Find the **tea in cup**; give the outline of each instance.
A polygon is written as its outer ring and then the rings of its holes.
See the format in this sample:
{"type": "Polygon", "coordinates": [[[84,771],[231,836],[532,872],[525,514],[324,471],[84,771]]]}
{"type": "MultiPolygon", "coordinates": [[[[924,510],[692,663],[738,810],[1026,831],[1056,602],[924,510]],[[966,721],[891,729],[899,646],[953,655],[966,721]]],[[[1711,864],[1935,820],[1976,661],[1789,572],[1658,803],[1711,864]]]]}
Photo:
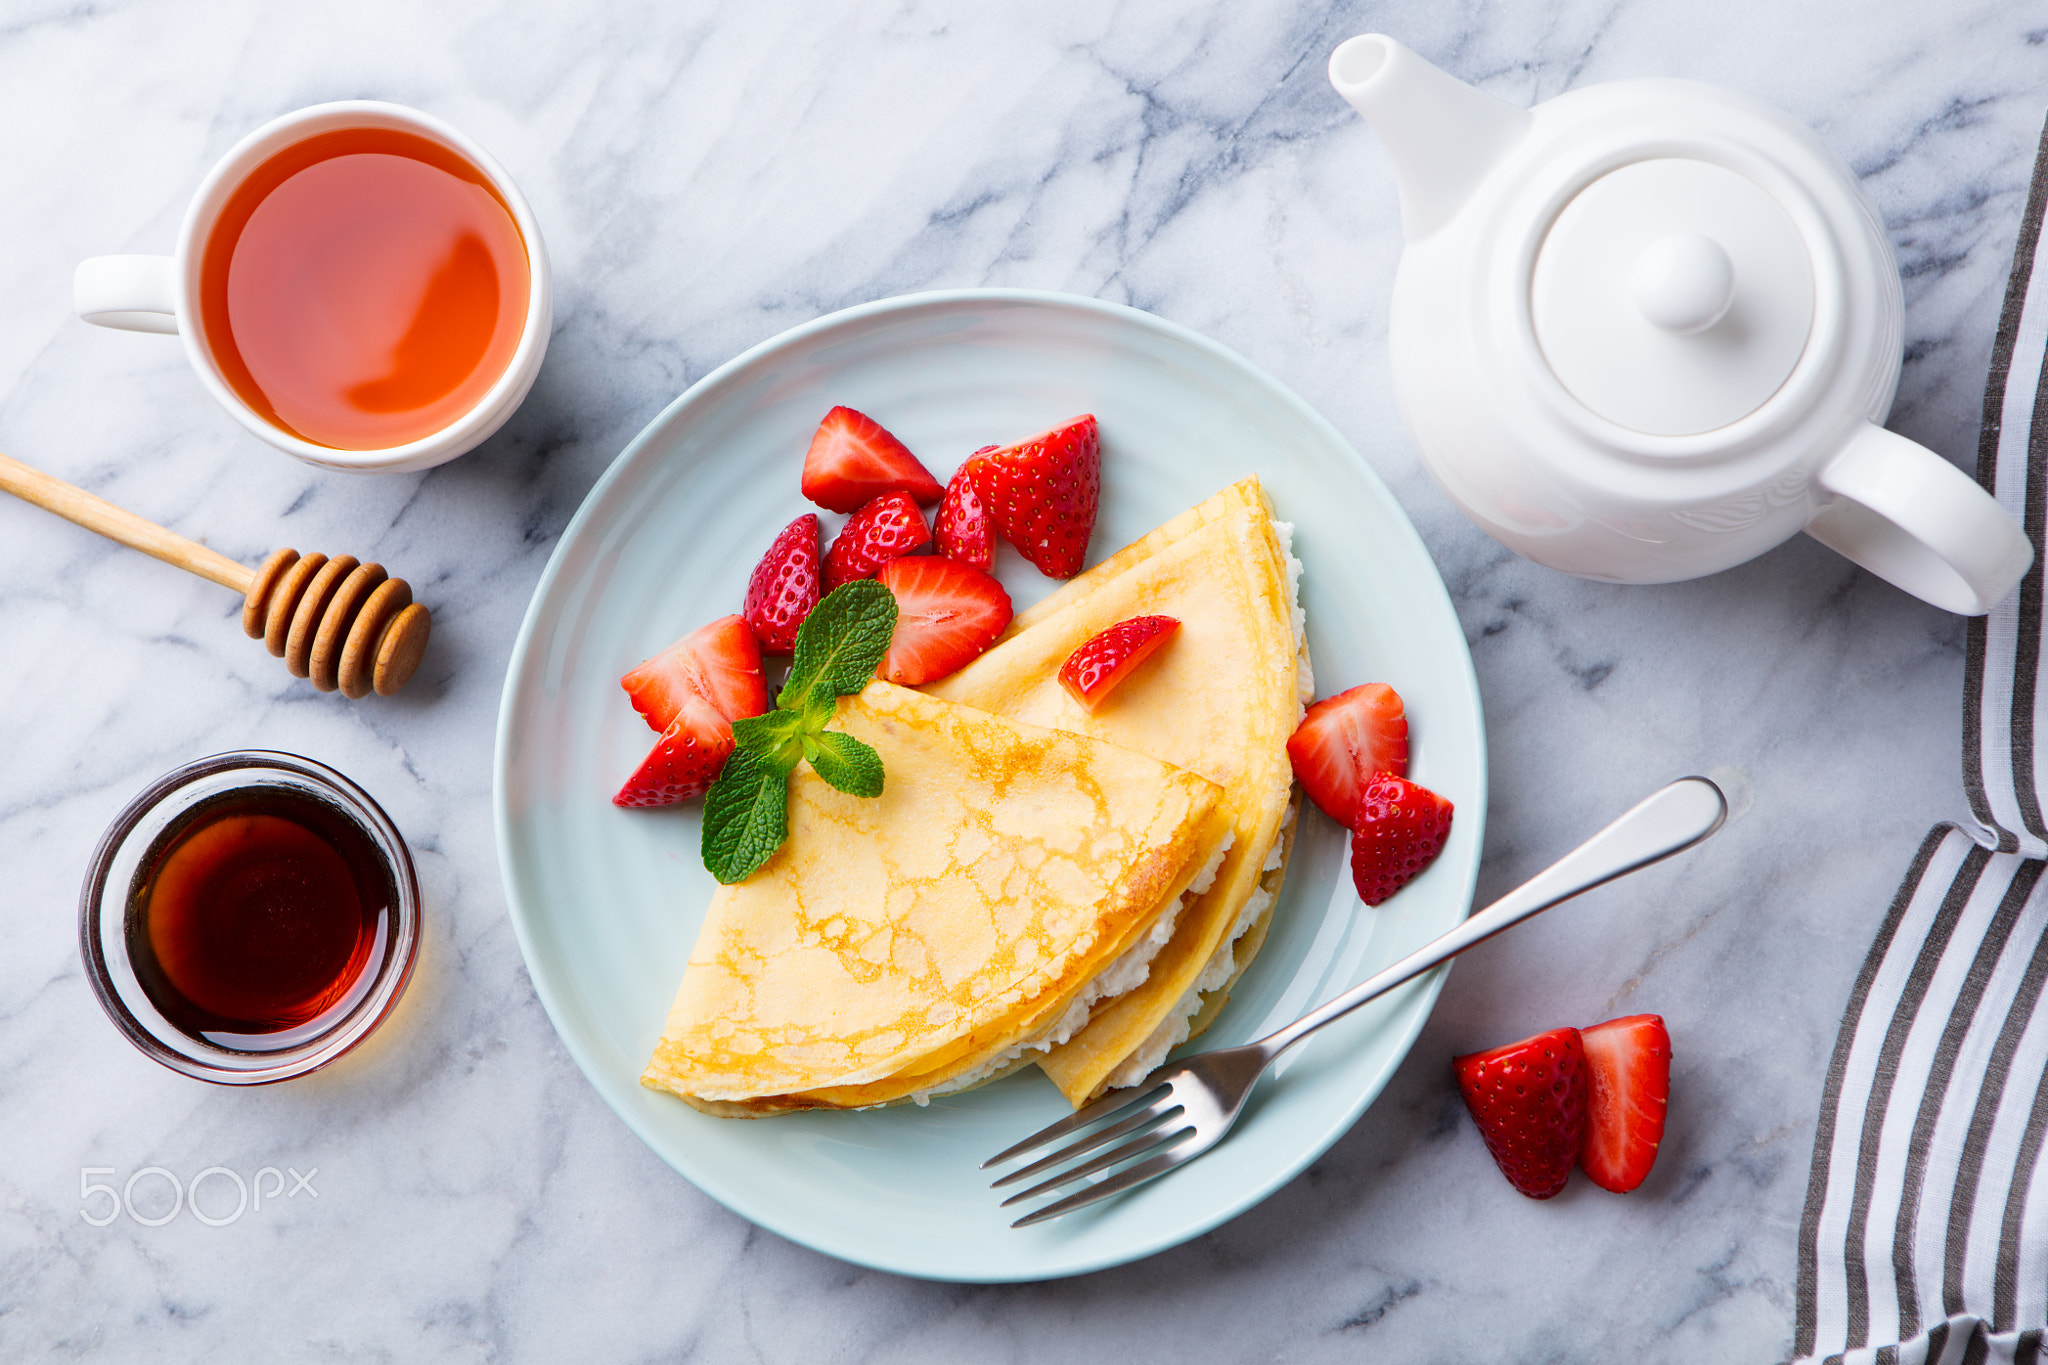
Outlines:
{"type": "Polygon", "coordinates": [[[104,256],[81,262],[74,281],[79,316],[103,326],[180,334],[191,363],[215,398],[254,434],[310,463],[351,471],[423,470],[470,450],[499,428],[529,391],[545,351],[551,319],[550,276],[539,233],[516,187],[482,148],[428,115],[390,104],[344,101],[284,115],[242,140],[207,176],[185,217],[173,257],[104,256]]]}

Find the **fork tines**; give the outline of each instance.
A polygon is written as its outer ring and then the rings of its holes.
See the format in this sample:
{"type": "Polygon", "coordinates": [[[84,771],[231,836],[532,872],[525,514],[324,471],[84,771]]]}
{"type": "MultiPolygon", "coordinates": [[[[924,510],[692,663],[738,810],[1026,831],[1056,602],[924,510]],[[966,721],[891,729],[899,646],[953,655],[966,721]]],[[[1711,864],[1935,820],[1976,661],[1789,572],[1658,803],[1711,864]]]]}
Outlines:
{"type": "Polygon", "coordinates": [[[1191,1125],[1174,1125],[1185,1113],[1170,1084],[1158,1084],[1132,1095],[1112,1092],[982,1163],[985,1170],[1068,1136],[1104,1124],[1054,1153],[996,1179],[990,1188],[1001,1188],[1057,1168],[1129,1136],[1129,1140],[1005,1199],[1004,1208],[1134,1161],[1140,1163],[1109,1175],[1014,1222],[1012,1228],[1020,1228],[1061,1215],[1128,1189],[1172,1168],[1182,1158],[1171,1149],[1195,1131],[1191,1125]]]}

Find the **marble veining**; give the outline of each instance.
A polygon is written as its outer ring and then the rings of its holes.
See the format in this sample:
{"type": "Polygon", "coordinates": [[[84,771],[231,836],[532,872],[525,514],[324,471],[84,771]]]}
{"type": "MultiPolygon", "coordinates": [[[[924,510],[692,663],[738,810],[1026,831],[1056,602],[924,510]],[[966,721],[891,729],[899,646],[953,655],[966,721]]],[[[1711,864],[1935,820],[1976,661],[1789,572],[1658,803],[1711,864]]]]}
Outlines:
{"type": "MultiPolygon", "coordinates": [[[[1962,814],[1958,746],[1964,627],[1802,539],[1714,579],[1615,588],[1532,567],[1471,528],[1423,473],[1393,410],[1384,333],[1400,225],[1387,158],[1322,75],[1336,41],[1378,27],[1501,97],[1524,104],[1598,79],[1671,74],[1737,85],[1804,119],[1857,170],[1889,229],[1905,275],[1907,361],[1891,425],[1959,461],[1972,460],[1993,327],[2048,94],[2048,27],[2028,0],[1803,0],[1209,4],[829,5],[365,3],[319,10],[234,0],[16,0],[0,19],[0,447],[250,563],[279,544],[380,558],[435,607],[434,649],[404,695],[353,707],[299,685],[235,628],[235,597],[11,502],[0,503],[0,853],[8,934],[0,980],[0,1359],[1065,1360],[1108,1348],[1134,1360],[1778,1359],[1789,1350],[1794,1244],[1824,1063],[1852,975],[1926,826],[1962,814]],[[972,285],[1048,287],[1130,303],[1211,335],[1273,373],[1334,421],[1405,504],[1444,573],[1473,649],[1489,718],[1493,791],[1481,896],[1503,891],[1666,776],[1713,770],[1747,806],[1707,852],[1591,896],[1467,957],[1386,1095],[1324,1159],[1265,1204],[1182,1249],[1070,1282],[975,1288],[908,1281],[834,1261],[747,1225],[666,1169],[604,1108],[568,1059],[533,995],[505,916],[489,813],[491,743],[503,670],[529,593],[581,496],[635,431],[689,384],[740,350],[826,311],[903,291],[972,285]],[[490,147],[533,202],[558,279],[556,335],[533,396],[486,447],[429,474],[349,478],[273,454],[212,406],[168,339],[98,331],[70,316],[71,267],[86,254],[167,250],[199,176],[242,133],[290,107],[354,96],[425,107],[490,147]],[[78,967],[73,911],[84,862],[105,821],[152,776],[202,753],[250,745],[304,751],[348,771],[388,808],[416,849],[429,912],[418,975],[396,1022],[362,1053],[308,1081],[241,1094],[188,1082],[141,1059],[102,1020],[78,967]],[[1448,1057],[1545,1027],[1647,1009],[1668,1017],[1678,1051],[1670,1139],[1649,1185],[1624,1199],[1578,1184],[1547,1205],[1520,1199],[1494,1173],[1449,1081],[1448,1057]],[[91,1222],[106,1200],[82,1190],[153,1166],[286,1185],[230,1224],[91,1222]]],[[[143,1218],[168,1209],[168,1187],[148,1176],[131,1193],[143,1218]]],[[[212,1176],[201,1208],[224,1216],[234,1190],[212,1176]]]]}

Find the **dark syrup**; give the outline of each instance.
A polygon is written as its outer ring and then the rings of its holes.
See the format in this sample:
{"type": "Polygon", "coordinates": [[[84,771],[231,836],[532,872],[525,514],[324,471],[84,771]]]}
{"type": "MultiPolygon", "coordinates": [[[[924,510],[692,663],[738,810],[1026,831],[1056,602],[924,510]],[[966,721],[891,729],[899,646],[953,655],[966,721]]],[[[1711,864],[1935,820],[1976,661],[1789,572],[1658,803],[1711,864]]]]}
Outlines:
{"type": "Polygon", "coordinates": [[[283,1045],[285,1033],[316,1033],[352,1008],[389,940],[395,895],[393,874],[370,836],[352,818],[316,797],[279,786],[234,791],[201,803],[157,839],[131,887],[125,925],[129,953],[144,991],[168,1021],[189,1034],[232,1046],[283,1045]]]}

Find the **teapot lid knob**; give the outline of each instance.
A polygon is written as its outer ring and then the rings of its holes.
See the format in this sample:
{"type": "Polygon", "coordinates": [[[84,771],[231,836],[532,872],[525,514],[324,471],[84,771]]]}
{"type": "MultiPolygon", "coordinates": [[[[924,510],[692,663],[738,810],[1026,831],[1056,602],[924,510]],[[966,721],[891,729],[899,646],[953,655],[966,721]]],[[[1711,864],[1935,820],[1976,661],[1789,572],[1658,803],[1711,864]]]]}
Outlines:
{"type": "Polygon", "coordinates": [[[1816,293],[1813,263],[1799,226],[1769,190],[1725,165],[1669,155],[1622,165],[1587,184],[1561,208],[1545,232],[1528,278],[1531,319],[1542,360],[1574,400],[1603,419],[1635,432],[1659,436],[1694,436],[1726,427],[1760,408],[1782,387],[1805,351],[1814,316],[1816,293]]]}
{"type": "Polygon", "coordinates": [[[1689,335],[1707,330],[1725,316],[1735,298],[1734,267],[1726,251],[1708,235],[1682,231],[1657,238],[1637,255],[1630,274],[1630,289],[1635,305],[1649,322],[1667,332],[1689,335]]]}

